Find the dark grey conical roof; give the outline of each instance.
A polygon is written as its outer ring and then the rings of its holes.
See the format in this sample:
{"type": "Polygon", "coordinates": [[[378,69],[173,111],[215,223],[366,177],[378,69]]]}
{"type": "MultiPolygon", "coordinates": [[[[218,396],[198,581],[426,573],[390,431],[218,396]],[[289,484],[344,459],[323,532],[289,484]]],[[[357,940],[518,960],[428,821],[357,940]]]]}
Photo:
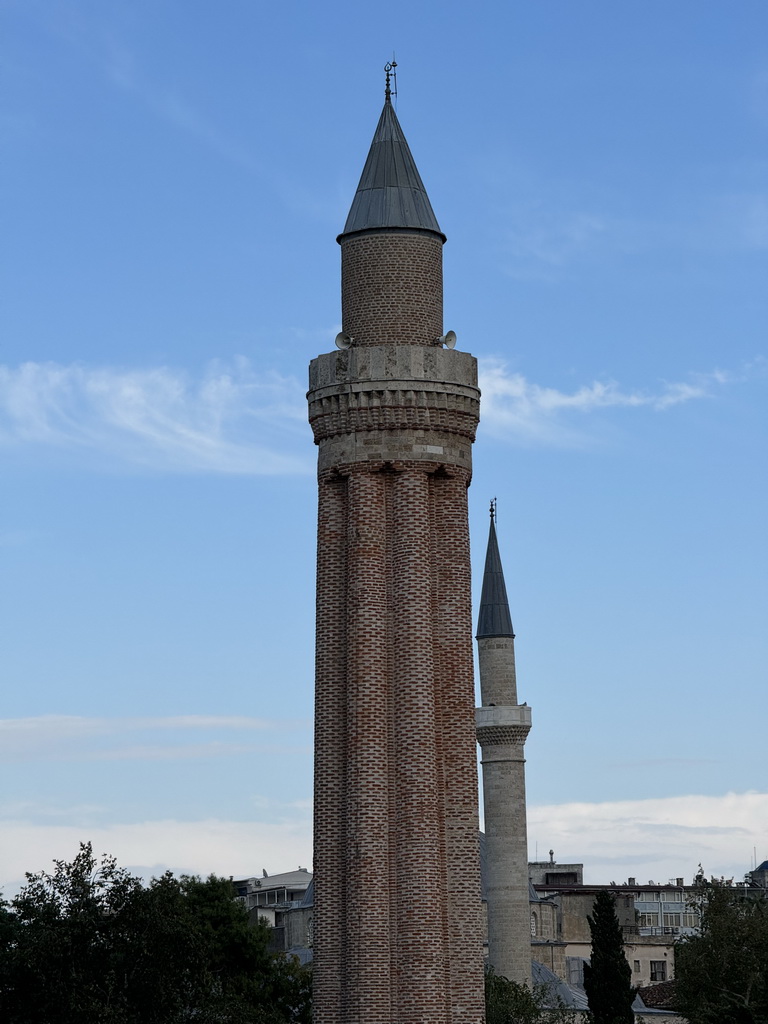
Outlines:
{"type": "Polygon", "coordinates": [[[494,518],[492,515],[484,572],[476,638],[500,636],[514,637],[501,561],[498,548],[494,518]]]}
{"type": "Polygon", "coordinates": [[[387,96],[363,171],[343,232],[339,237],[358,231],[387,228],[408,228],[432,231],[443,236],[409,147],[390,100],[387,96]]]}

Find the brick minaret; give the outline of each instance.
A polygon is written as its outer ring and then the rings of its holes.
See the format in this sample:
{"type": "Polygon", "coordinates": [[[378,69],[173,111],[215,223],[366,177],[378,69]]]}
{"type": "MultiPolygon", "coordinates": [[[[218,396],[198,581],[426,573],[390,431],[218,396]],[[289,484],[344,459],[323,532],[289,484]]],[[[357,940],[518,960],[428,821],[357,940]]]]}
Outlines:
{"type": "Polygon", "coordinates": [[[521,984],[531,984],[531,946],[524,755],[524,743],[531,726],[531,708],[517,703],[514,636],[496,535],[494,502],[491,508],[491,519],[477,632],[482,707],[476,710],[477,736],[481,747],[486,847],[486,890],[488,921],[489,961],[496,973],[521,984]]]}
{"type": "Polygon", "coordinates": [[[470,354],[442,347],[442,234],[386,90],[385,104],[355,198],[341,236],[343,349],[318,356],[310,365],[309,416],[319,452],[319,485],[316,660],[314,1003],[316,1024],[479,1024],[483,1019],[482,931],[479,883],[477,797],[467,492],[478,412],[476,361],[470,354]]]}

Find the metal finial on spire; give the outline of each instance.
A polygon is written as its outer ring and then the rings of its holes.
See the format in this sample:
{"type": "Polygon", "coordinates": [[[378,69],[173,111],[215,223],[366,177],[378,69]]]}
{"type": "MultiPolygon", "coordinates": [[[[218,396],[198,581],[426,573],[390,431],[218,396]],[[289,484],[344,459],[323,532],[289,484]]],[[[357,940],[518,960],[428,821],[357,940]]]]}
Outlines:
{"type": "Polygon", "coordinates": [[[496,532],[496,497],[490,503],[490,520],[488,544],[485,563],[476,637],[480,639],[486,637],[506,637],[515,638],[513,630],[496,532]]]}
{"type": "Polygon", "coordinates": [[[394,94],[397,98],[396,71],[397,63],[393,57],[392,61],[386,63],[384,68],[385,72],[385,100],[389,101],[392,95],[391,80],[394,80],[394,94]]]}

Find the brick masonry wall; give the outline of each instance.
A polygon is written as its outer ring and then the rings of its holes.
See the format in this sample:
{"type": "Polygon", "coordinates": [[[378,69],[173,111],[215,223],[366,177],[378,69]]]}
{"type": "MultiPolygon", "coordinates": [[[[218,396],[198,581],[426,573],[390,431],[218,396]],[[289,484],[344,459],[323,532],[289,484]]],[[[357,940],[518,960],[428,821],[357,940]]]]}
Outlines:
{"type": "Polygon", "coordinates": [[[443,748],[443,796],[446,826],[446,912],[450,920],[447,987],[450,999],[453,1022],[478,1020],[478,993],[483,991],[482,958],[465,955],[475,948],[477,934],[483,932],[482,904],[466,897],[480,888],[479,869],[476,750],[474,714],[474,676],[472,639],[471,574],[467,500],[468,474],[456,471],[436,473],[432,478],[434,500],[432,508],[436,577],[434,594],[439,687],[438,710],[443,748]]]}
{"type": "Polygon", "coordinates": [[[442,240],[431,232],[413,233],[404,231],[355,235],[342,239],[342,328],[359,346],[389,344],[432,346],[443,332],[442,273],[442,240]]]}
{"type": "Polygon", "coordinates": [[[442,331],[441,240],[429,234],[396,232],[355,236],[342,241],[343,329],[356,340],[351,349],[318,356],[310,367],[309,415],[319,453],[315,782],[314,1017],[316,1024],[482,1024],[484,1015],[476,760],[467,492],[479,405],[475,360],[468,354],[434,344],[442,331]]]}
{"type": "Polygon", "coordinates": [[[467,474],[413,461],[397,465],[354,465],[320,479],[315,785],[315,907],[314,940],[316,1019],[323,1024],[479,1024],[482,1020],[482,920],[479,893],[477,792],[472,673],[469,543],[466,516],[467,474]]]}
{"type": "Polygon", "coordinates": [[[323,682],[315,690],[314,836],[315,840],[314,875],[315,891],[322,896],[314,904],[313,943],[316,950],[316,969],[313,979],[313,998],[316,1006],[322,1009],[320,1019],[332,1024],[341,1023],[343,978],[348,955],[344,915],[346,876],[346,730],[347,658],[346,647],[347,617],[347,481],[339,476],[321,483],[319,499],[317,563],[316,679],[323,682]]]}

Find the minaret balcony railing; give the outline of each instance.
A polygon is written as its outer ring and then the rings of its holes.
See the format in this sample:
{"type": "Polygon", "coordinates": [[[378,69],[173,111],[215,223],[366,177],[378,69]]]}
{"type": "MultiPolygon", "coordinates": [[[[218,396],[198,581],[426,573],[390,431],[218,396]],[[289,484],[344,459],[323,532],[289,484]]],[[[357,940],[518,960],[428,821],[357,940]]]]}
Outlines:
{"type": "Polygon", "coordinates": [[[514,705],[512,706],[488,706],[475,709],[475,720],[478,740],[481,746],[508,743],[524,743],[532,724],[531,708],[526,705],[514,705]]]}

